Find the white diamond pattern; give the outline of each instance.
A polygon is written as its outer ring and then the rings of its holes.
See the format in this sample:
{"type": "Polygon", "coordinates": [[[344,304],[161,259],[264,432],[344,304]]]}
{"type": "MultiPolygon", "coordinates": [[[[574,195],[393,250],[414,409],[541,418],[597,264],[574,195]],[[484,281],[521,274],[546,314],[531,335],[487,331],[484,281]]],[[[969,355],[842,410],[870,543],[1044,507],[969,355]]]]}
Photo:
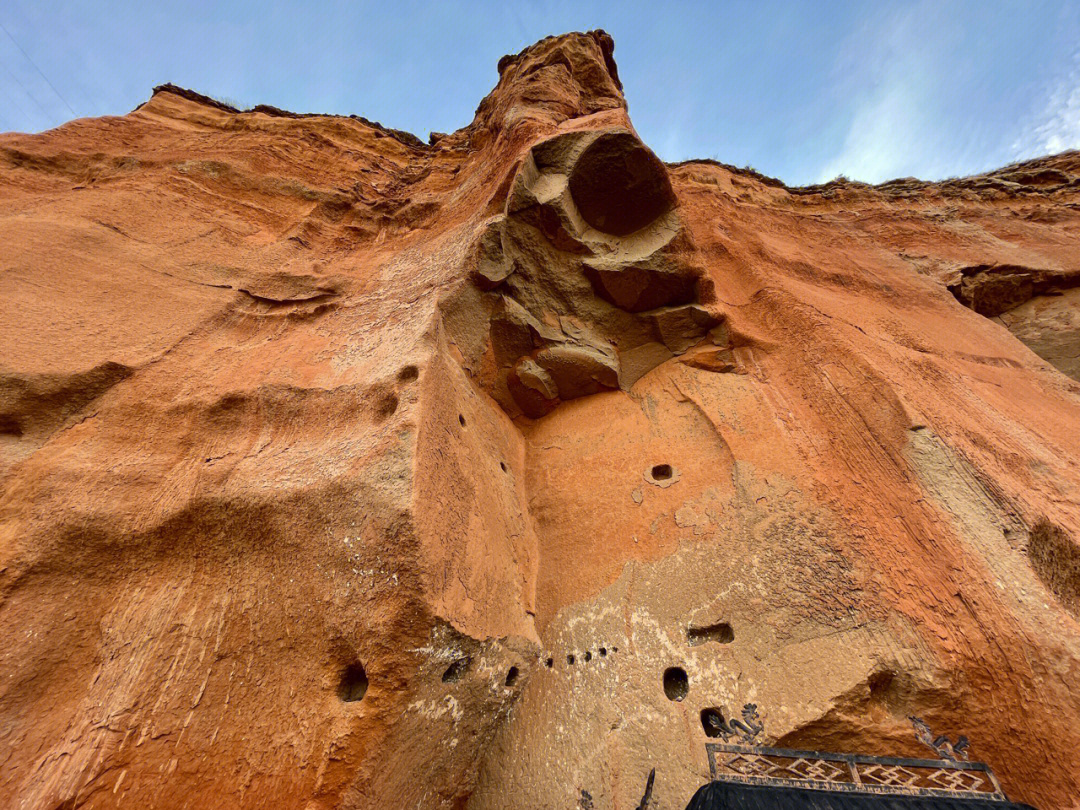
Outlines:
{"type": "Polygon", "coordinates": [[[828,761],[819,759],[812,760],[804,758],[799,758],[790,764],[787,769],[797,776],[812,779],[833,782],[838,781],[838,777],[845,775],[848,771],[828,761]]]}
{"type": "Polygon", "coordinates": [[[869,779],[878,784],[889,786],[908,787],[915,787],[920,780],[920,775],[912,772],[900,766],[873,765],[860,766],[860,777],[864,780],[869,779]]]}
{"type": "Polygon", "coordinates": [[[734,772],[749,776],[767,776],[783,770],[783,766],[771,762],[762,756],[751,754],[740,754],[727,760],[727,764],[734,772]]]}
{"type": "Polygon", "coordinates": [[[928,790],[978,794],[987,797],[1002,797],[990,773],[984,770],[949,767],[949,762],[913,761],[894,764],[860,758],[834,758],[809,752],[775,751],[768,749],[737,748],[727,751],[717,750],[710,746],[710,757],[714,756],[715,770],[719,779],[725,774],[750,780],[772,780],[840,785],[859,791],[863,789],[882,791],[890,788],[907,789],[919,792],[928,790]],[[853,768],[858,772],[858,778],[854,778],[853,768]]]}
{"type": "Polygon", "coordinates": [[[983,787],[985,783],[983,778],[975,772],[951,769],[940,769],[926,776],[927,782],[952,790],[969,791],[976,791],[983,787]]]}

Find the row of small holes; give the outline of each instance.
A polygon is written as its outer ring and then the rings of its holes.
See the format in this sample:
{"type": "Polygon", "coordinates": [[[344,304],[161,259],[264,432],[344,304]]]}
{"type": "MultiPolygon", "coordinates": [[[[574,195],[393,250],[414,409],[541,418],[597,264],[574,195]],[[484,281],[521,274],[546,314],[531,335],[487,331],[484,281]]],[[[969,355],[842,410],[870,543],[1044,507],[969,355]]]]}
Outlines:
{"type": "MultiPolygon", "coordinates": [[[[568,665],[573,666],[576,662],[576,657],[573,653],[566,655],[566,661],[568,665]]],[[[607,647],[602,646],[597,651],[600,657],[606,657],[609,651],[607,647]]],[[[583,654],[583,659],[586,663],[592,660],[592,651],[586,650],[583,654]]],[[[548,657],[545,661],[545,666],[551,669],[554,665],[554,657],[548,657]]],[[[611,653],[618,653],[618,647],[612,647],[610,650],[611,653]]]]}
{"type": "MultiPolygon", "coordinates": [[[[338,692],[344,702],[357,702],[363,699],[368,687],[367,675],[362,665],[356,662],[345,669],[338,692]]],[[[670,667],[663,673],[663,684],[665,693],[669,700],[680,702],[688,695],[689,685],[687,673],[680,667],[670,667]]],[[[442,678],[443,683],[457,682],[465,673],[471,664],[471,658],[461,657],[452,662],[443,673],[442,678]]],[[[518,667],[512,665],[506,674],[505,685],[510,688],[517,680],[520,673],[518,667]]],[[[722,643],[727,643],[734,637],[729,625],[725,623],[712,626],[724,629],[722,643]]],[[[569,666],[576,665],[576,657],[573,653],[566,655],[566,661],[569,666]]],[[[609,654],[607,647],[601,646],[598,650],[599,657],[605,657],[609,654]]],[[[554,658],[549,656],[545,660],[545,666],[550,669],[554,667],[554,658]]],[[[586,650],[583,654],[584,662],[592,661],[592,651],[586,650]]],[[[611,653],[618,653],[618,647],[612,646],[611,653]]]]}

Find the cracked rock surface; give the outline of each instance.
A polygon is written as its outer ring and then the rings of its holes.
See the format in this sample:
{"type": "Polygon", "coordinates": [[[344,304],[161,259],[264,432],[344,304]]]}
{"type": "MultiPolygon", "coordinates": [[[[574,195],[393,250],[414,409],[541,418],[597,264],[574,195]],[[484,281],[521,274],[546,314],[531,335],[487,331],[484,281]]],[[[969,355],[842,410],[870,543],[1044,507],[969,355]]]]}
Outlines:
{"type": "Polygon", "coordinates": [[[236,109],[167,84],[130,115],[75,121],[41,135],[0,135],[0,806],[26,808],[575,808],[635,808],[649,784],[651,808],[681,808],[708,777],[706,717],[730,718],[754,702],[764,722],[763,741],[790,748],[924,757],[907,717],[919,715],[938,733],[970,737],[972,758],[990,763],[1010,797],[1045,809],[1076,807],[1080,778],[1080,154],[1068,153],[942,184],[904,179],[874,187],[843,181],[803,189],[707,160],[665,166],[632,128],[607,33],[552,37],[499,62],[498,82],[467,127],[427,142],[359,118],[236,109]]]}

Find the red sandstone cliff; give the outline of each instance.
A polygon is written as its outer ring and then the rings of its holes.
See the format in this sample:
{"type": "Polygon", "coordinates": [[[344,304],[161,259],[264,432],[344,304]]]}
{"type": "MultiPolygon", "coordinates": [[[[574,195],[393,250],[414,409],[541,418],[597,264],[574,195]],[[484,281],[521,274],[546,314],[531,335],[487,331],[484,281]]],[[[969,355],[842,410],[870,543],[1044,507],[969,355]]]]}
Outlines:
{"type": "Polygon", "coordinates": [[[1080,807],[1080,162],[1074,152],[963,180],[796,188],[708,161],[664,167],[633,133],[606,33],[551,38],[499,63],[500,81],[466,129],[425,143],[360,119],[234,110],[168,85],[129,116],[75,121],[39,136],[0,136],[0,806],[32,808],[575,808],[586,791],[595,808],[635,807],[653,766],[657,807],[680,808],[707,776],[701,710],[759,704],[769,741],[812,749],[919,755],[907,715],[973,739],[972,756],[993,766],[1011,797],[1050,808],[1080,807]],[[668,666],[688,672],[686,699],[669,701],[661,680],[668,666]]]}

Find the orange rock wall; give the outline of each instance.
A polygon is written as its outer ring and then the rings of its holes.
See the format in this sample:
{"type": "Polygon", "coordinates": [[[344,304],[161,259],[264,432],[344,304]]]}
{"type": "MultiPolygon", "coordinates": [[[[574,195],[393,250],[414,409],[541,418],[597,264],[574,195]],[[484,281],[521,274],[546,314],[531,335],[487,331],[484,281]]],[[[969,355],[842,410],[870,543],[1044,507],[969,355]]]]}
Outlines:
{"type": "Polygon", "coordinates": [[[654,766],[656,807],[682,807],[708,774],[700,711],[759,704],[767,740],[789,747],[920,756],[907,716],[972,740],[972,757],[990,763],[1010,797],[1045,809],[1080,807],[1080,383],[1076,379],[1080,157],[1075,152],[948,183],[831,184],[802,190],[710,161],[663,167],[633,133],[606,33],[553,37],[499,63],[500,80],[466,129],[424,143],[361,119],[233,110],[169,85],[127,116],[76,121],[37,136],[0,135],[0,639],[0,806],[33,808],[623,808],[637,806],[654,766]],[[669,701],[661,679],[669,666],[688,673],[686,699],[669,701]]]}

